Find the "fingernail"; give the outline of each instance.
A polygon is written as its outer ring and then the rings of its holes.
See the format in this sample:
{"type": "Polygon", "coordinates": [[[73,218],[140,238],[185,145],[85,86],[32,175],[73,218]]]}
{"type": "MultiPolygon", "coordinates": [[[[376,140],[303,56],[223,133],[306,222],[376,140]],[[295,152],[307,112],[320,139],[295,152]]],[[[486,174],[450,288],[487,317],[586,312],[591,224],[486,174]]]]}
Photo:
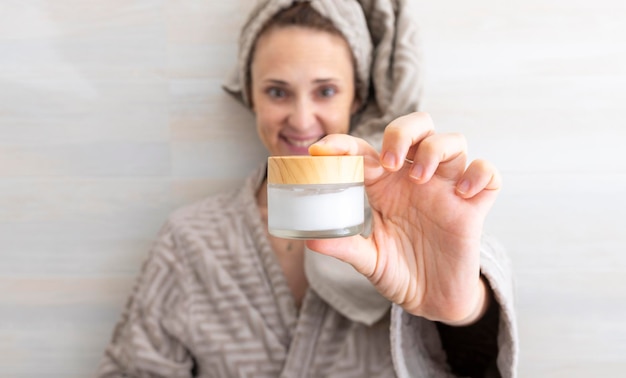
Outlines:
{"type": "Polygon", "coordinates": [[[383,156],[382,162],[383,166],[390,168],[395,168],[397,160],[395,155],[391,152],[387,151],[383,156]]]}
{"type": "Polygon", "coordinates": [[[457,191],[462,194],[466,194],[469,190],[470,186],[470,182],[467,180],[462,180],[457,187],[457,191]]]}
{"type": "Polygon", "coordinates": [[[422,165],[418,163],[414,163],[411,168],[409,175],[413,178],[418,180],[422,178],[424,169],[422,165]]]}

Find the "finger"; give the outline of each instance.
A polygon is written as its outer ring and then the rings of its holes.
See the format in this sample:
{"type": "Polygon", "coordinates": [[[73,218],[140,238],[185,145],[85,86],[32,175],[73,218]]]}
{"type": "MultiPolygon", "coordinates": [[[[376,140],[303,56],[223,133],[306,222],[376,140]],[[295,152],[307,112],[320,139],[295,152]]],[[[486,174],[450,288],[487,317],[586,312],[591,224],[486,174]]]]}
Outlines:
{"type": "Polygon", "coordinates": [[[375,148],[363,139],[346,134],[330,134],[309,147],[309,154],[313,156],[341,155],[363,156],[364,160],[364,177],[366,182],[377,179],[384,171],[379,162],[379,155],[375,148]]]}
{"type": "Polygon", "coordinates": [[[446,133],[444,134],[435,134],[427,137],[420,142],[413,157],[413,163],[408,175],[416,181],[420,183],[424,183],[431,179],[435,173],[440,176],[446,178],[456,180],[464,173],[467,157],[467,143],[465,138],[462,134],[456,133],[446,133]]]}
{"type": "Polygon", "coordinates": [[[336,258],[351,265],[360,273],[368,277],[372,276],[376,263],[376,251],[372,248],[370,240],[358,235],[350,237],[333,239],[319,239],[306,241],[306,246],[313,251],[336,258]]]}
{"type": "Polygon", "coordinates": [[[456,191],[460,197],[469,199],[486,190],[493,191],[500,191],[502,184],[502,179],[498,170],[489,161],[478,159],[472,162],[467,168],[465,172],[457,184],[456,191]]]}
{"type": "MultiPolygon", "coordinates": [[[[309,154],[313,156],[336,155],[352,155],[354,156],[359,155],[372,154],[373,148],[363,140],[359,138],[346,134],[329,134],[309,147],[309,154]]],[[[377,154],[374,150],[373,154],[377,154]]]]}
{"type": "Polygon", "coordinates": [[[416,112],[398,118],[392,121],[385,129],[383,140],[381,155],[381,164],[387,169],[394,172],[402,168],[404,161],[411,147],[417,144],[426,137],[434,133],[434,125],[431,118],[427,113],[421,112],[416,112]]]}

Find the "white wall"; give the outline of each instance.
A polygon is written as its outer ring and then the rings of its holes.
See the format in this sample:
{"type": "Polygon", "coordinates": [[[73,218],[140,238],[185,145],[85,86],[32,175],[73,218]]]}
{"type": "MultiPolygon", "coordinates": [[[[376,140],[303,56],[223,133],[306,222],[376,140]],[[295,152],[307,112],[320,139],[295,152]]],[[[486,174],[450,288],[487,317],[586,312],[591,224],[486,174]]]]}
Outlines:
{"type": "Polygon", "coordinates": [[[623,376],[626,366],[626,201],[626,159],[623,146],[626,135],[626,2],[603,0],[591,2],[555,0],[533,0],[513,3],[492,1],[468,2],[446,0],[442,2],[420,1],[425,11],[421,17],[428,64],[427,108],[442,128],[464,131],[474,155],[489,157],[504,173],[505,187],[488,221],[488,231],[498,236],[511,253],[516,275],[521,346],[520,375],[524,377],[598,377],[623,376]]]}
{"type": "MultiPolygon", "coordinates": [[[[37,2],[0,1],[0,377],[87,377],[93,372],[134,282],[135,276],[160,225],[174,208],[237,183],[266,155],[253,130],[250,115],[220,90],[220,81],[234,60],[236,34],[251,1],[136,0],[114,1],[45,0],[37,2]]],[[[521,344],[520,377],[616,376],[626,370],[626,257],[621,253],[626,242],[626,162],[621,146],[625,138],[626,68],[626,5],[622,0],[578,1],[554,0],[502,1],[418,0],[425,50],[426,88],[424,108],[432,114],[440,130],[461,131],[468,137],[472,156],[490,158],[502,170],[506,185],[488,221],[487,231],[497,236],[510,252],[515,267],[521,344]]]]}

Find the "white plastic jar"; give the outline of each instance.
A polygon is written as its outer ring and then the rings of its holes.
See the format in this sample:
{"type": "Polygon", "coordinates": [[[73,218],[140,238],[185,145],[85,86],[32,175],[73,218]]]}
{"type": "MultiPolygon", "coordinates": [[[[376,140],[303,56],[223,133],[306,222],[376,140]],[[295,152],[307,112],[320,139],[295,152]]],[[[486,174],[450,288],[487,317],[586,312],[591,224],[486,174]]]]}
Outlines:
{"type": "Polygon", "coordinates": [[[342,237],[355,235],[363,232],[365,198],[363,182],[363,156],[278,156],[268,158],[268,226],[270,234],[278,237],[298,239],[317,239],[342,237]]]}

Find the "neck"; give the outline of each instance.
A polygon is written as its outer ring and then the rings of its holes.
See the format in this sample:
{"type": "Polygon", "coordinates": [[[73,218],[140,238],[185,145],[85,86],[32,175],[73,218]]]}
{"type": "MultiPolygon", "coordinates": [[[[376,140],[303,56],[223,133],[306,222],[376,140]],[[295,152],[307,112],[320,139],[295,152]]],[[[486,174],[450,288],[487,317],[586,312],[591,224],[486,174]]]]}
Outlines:
{"type": "Polygon", "coordinates": [[[262,183],[257,191],[256,195],[256,199],[257,205],[260,209],[265,210],[265,215],[267,211],[267,179],[265,179],[262,183]]]}

